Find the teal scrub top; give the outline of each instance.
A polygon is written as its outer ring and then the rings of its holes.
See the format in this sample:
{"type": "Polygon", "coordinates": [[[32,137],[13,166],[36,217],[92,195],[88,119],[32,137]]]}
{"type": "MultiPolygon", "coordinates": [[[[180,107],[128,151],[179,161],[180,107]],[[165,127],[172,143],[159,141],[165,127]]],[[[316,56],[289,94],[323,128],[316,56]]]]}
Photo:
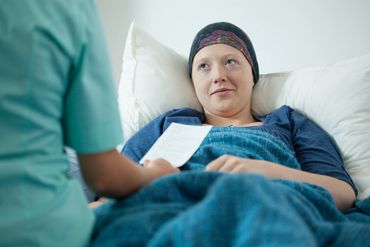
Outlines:
{"type": "Polygon", "coordinates": [[[63,146],[70,146],[79,153],[97,153],[113,149],[122,141],[122,134],[116,98],[115,88],[105,44],[94,0],[2,0],[0,6],[0,161],[0,246],[83,246],[88,243],[95,218],[88,207],[79,183],[68,175],[68,159],[63,146]]]}

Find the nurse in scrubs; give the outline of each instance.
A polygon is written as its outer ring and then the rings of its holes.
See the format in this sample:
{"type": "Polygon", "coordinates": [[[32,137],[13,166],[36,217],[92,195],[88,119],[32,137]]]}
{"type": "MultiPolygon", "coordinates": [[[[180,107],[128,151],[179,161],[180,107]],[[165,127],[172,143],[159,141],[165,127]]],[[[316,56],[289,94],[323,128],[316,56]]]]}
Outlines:
{"type": "Polygon", "coordinates": [[[115,95],[115,88],[94,0],[3,0],[0,6],[0,176],[0,246],[84,246],[88,244],[94,221],[93,213],[89,210],[79,183],[68,175],[68,159],[63,146],[69,146],[76,150],[84,179],[95,192],[105,197],[123,198],[158,177],[178,170],[165,163],[159,166],[157,160],[149,162],[144,168],[137,166],[134,162],[118,153],[115,148],[122,140],[122,135],[115,95]]]}

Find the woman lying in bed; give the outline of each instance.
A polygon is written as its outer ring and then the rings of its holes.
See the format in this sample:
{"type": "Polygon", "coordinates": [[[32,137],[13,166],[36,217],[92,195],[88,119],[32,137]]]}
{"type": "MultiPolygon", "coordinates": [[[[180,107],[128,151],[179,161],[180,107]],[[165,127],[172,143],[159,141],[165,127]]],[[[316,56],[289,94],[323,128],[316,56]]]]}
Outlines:
{"type": "MultiPolygon", "coordinates": [[[[343,167],[343,163],[339,152],[329,135],[307,118],[287,106],[282,107],[266,116],[259,118],[255,117],[251,111],[251,95],[254,84],[258,82],[259,74],[258,65],[254,49],[248,37],[241,29],[229,23],[214,23],[203,28],[196,36],[192,45],[189,58],[189,70],[194,86],[196,94],[204,110],[204,114],[190,109],[179,109],[168,112],[154,120],[127,142],[122,152],[126,155],[138,162],[167,127],[172,122],[187,124],[205,124],[215,126],[195,154],[182,169],[190,170],[203,169],[207,171],[256,173],[261,174],[269,178],[278,178],[310,183],[320,186],[328,190],[334,199],[338,208],[344,210],[352,206],[355,199],[356,189],[351,179],[343,167]]],[[[163,160],[158,162],[167,163],[163,160]]]]}
{"type": "MultiPolygon", "coordinates": [[[[97,220],[92,242],[94,246],[363,246],[367,243],[370,232],[370,201],[356,202],[354,208],[341,212],[354,204],[356,189],[351,179],[344,169],[340,153],[328,134],[304,116],[287,106],[282,107],[264,117],[257,117],[250,111],[252,88],[259,78],[257,61],[253,47],[247,35],[237,27],[228,23],[215,23],[205,27],[196,36],[190,52],[189,67],[197,96],[204,109],[204,113],[188,108],[172,110],[158,117],[142,129],[127,142],[121,152],[138,162],[172,122],[193,125],[212,125],[213,127],[189,161],[181,168],[183,172],[161,177],[123,200],[106,202],[95,210],[97,220]]],[[[167,160],[157,159],[144,163],[153,165],[168,164],[167,160]]]]}

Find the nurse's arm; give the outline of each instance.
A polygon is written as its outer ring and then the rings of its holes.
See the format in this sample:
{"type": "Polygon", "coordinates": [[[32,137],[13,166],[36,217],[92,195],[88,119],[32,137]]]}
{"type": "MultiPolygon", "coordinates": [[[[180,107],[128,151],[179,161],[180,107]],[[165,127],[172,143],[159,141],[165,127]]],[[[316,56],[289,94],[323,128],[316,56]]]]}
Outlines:
{"type": "Polygon", "coordinates": [[[132,193],[158,177],[171,173],[180,172],[177,168],[172,167],[168,162],[162,159],[155,160],[148,162],[145,167],[138,166],[135,162],[120,154],[115,149],[109,151],[96,154],[78,154],[78,157],[82,174],[86,182],[95,192],[101,196],[113,198],[122,198],[132,193]]]}

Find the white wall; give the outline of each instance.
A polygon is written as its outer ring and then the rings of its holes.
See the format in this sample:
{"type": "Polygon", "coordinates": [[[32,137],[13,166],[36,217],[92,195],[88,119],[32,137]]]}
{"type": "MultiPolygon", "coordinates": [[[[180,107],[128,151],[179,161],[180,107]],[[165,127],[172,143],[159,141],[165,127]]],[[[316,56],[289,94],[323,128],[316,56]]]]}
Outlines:
{"type": "Polygon", "coordinates": [[[116,81],[119,80],[125,38],[130,23],[134,18],[138,24],[157,39],[185,56],[188,54],[193,37],[200,28],[212,22],[219,21],[229,21],[241,27],[250,37],[255,47],[261,73],[267,73],[309,66],[330,64],[338,60],[370,53],[370,1],[366,0],[227,0],[102,0],[97,0],[101,14],[116,81]]]}

